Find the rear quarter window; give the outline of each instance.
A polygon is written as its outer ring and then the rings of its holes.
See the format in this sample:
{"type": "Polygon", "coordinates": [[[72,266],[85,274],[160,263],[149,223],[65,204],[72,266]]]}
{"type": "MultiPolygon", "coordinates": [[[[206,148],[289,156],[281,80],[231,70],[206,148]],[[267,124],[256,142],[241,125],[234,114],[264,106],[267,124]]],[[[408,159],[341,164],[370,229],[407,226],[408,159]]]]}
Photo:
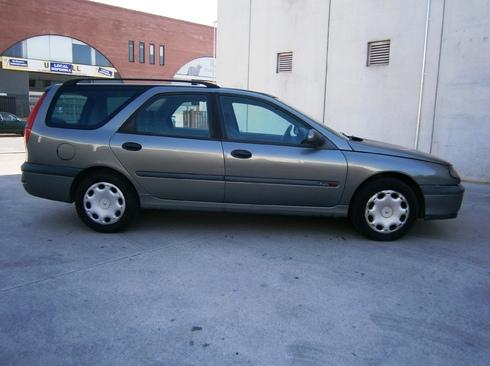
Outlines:
{"type": "Polygon", "coordinates": [[[81,129],[93,129],[98,128],[105,124],[130,102],[148,88],[144,86],[102,86],[84,86],[60,87],[50,106],[46,120],[46,125],[51,127],[81,129]]]}

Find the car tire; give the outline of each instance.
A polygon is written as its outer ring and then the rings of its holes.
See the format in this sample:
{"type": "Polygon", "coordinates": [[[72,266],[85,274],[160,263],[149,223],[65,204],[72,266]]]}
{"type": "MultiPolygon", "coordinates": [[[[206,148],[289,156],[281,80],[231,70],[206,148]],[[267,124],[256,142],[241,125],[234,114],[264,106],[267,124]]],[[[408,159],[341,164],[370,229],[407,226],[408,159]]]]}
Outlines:
{"type": "Polygon", "coordinates": [[[124,230],[133,220],[139,209],[139,204],[136,193],[131,185],[124,179],[115,174],[107,173],[97,173],[83,179],[77,186],[75,192],[75,205],[79,217],[87,226],[96,231],[104,233],[112,233],[124,230]]]}
{"type": "Polygon", "coordinates": [[[362,234],[371,240],[382,241],[390,241],[398,239],[407,233],[413,225],[418,216],[420,206],[416,195],[413,189],[407,183],[395,178],[381,178],[369,182],[362,186],[356,194],[351,203],[349,216],[355,228],[362,234]]]}

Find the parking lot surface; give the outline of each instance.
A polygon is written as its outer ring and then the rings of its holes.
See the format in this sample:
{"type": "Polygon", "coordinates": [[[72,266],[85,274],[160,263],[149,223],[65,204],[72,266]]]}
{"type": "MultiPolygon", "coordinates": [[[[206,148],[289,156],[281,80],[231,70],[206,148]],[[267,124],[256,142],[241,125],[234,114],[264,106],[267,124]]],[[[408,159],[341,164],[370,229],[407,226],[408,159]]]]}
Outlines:
{"type": "Polygon", "coordinates": [[[389,243],[367,241],[353,230],[347,220],[319,218],[160,211],[143,211],[134,225],[125,233],[104,235],[93,232],[82,224],[71,205],[39,199],[28,195],[21,186],[19,166],[24,160],[22,138],[0,136],[0,365],[382,365],[489,365],[490,355],[490,185],[465,184],[467,191],[460,215],[456,220],[421,222],[403,239],[389,243]]]}

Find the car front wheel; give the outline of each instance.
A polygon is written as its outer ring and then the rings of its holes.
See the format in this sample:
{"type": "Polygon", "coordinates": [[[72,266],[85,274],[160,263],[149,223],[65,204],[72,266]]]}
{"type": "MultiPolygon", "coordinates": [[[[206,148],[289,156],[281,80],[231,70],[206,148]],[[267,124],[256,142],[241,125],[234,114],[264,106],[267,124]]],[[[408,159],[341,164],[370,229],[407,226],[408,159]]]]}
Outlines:
{"type": "Polygon", "coordinates": [[[416,195],[411,187],[403,181],[392,178],[383,178],[368,183],[362,187],[356,195],[351,205],[350,217],[353,224],[358,231],[367,237],[373,240],[386,241],[396,240],[405,234],[411,227],[414,223],[418,215],[419,209],[419,205],[416,195]]]}
{"type": "Polygon", "coordinates": [[[82,180],[76,189],[75,203],[77,212],[82,221],[89,227],[96,231],[108,233],[121,231],[130,224],[138,209],[138,203],[136,195],[127,182],[114,174],[96,174],[82,180]]]}

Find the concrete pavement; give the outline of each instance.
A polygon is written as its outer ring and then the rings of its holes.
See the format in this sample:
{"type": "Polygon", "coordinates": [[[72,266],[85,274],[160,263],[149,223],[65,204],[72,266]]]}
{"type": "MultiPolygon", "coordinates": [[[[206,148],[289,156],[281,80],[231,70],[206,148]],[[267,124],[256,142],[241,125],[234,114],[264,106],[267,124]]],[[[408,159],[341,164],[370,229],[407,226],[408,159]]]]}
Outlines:
{"type": "Polygon", "coordinates": [[[8,153],[21,145],[21,139],[2,137],[0,145],[0,365],[393,365],[487,365],[490,357],[490,186],[469,184],[460,217],[455,220],[427,222],[420,221],[408,236],[394,243],[371,242],[358,235],[345,220],[320,218],[149,211],[143,213],[129,231],[120,234],[104,235],[90,231],[78,219],[71,205],[44,200],[26,195],[20,183],[19,166],[24,158],[22,153],[8,153]]]}

